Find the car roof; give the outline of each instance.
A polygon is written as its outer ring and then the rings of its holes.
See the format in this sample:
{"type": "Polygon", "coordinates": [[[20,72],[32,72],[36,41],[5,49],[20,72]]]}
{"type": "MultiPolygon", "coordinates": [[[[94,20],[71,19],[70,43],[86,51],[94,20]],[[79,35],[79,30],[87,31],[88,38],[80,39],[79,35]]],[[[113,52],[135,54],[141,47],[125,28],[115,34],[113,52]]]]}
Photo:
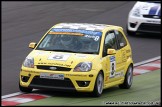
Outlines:
{"type": "Polygon", "coordinates": [[[109,27],[120,27],[118,26],[104,24],[100,24],[88,23],[61,23],[57,24],[51,28],[55,28],[70,29],[77,29],[88,30],[97,31],[101,31],[106,28],[109,27]]]}

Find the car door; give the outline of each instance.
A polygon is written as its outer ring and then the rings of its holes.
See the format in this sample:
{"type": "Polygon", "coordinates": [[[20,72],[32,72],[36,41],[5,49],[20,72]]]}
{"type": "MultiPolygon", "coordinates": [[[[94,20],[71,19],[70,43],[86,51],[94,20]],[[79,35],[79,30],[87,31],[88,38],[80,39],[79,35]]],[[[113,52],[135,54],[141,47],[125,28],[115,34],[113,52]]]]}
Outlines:
{"type": "Polygon", "coordinates": [[[105,76],[106,74],[105,79],[105,84],[112,83],[110,82],[116,81],[120,79],[120,75],[122,74],[119,74],[122,68],[121,67],[122,63],[121,65],[122,59],[121,52],[118,45],[117,38],[115,34],[114,30],[110,30],[112,31],[108,31],[105,36],[104,44],[103,53],[103,57],[106,64],[104,65],[106,65],[105,68],[106,66],[105,71],[106,71],[105,76]],[[107,49],[114,49],[116,50],[116,54],[111,55],[107,55],[107,49]]]}
{"type": "Polygon", "coordinates": [[[122,30],[121,32],[118,28],[117,30],[114,30],[115,36],[116,34],[117,40],[118,50],[120,50],[121,54],[121,63],[119,64],[121,72],[123,70],[124,70],[125,65],[127,60],[127,54],[126,56],[127,52],[126,53],[127,49],[127,42],[122,32],[122,30]]]}

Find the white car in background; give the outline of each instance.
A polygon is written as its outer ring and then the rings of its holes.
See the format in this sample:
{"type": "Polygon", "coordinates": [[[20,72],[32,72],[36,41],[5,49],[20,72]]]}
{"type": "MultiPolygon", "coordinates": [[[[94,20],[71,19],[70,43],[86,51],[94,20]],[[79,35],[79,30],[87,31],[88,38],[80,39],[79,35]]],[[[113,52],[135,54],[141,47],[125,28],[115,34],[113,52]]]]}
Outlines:
{"type": "Polygon", "coordinates": [[[128,35],[133,35],[137,33],[150,33],[161,34],[161,1],[137,1],[129,13],[128,18],[127,27],[127,31],[128,35]]]}

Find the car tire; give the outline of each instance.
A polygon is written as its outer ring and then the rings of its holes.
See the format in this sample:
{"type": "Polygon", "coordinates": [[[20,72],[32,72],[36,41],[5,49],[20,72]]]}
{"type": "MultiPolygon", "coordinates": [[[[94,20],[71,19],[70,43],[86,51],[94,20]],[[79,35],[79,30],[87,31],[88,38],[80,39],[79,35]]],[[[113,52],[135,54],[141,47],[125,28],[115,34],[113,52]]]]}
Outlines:
{"type": "Polygon", "coordinates": [[[125,76],[124,83],[119,85],[119,88],[125,89],[129,89],[131,87],[133,80],[133,66],[131,64],[128,68],[125,76]]]}
{"type": "MultiPolygon", "coordinates": [[[[137,33],[133,31],[130,31],[127,26],[126,31],[127,31],[127,33],[129,36],[134,36],[137,33]]],[[[127,25],[128,26],[128,25],[127,25]]]]}
{"type": "Polygon", "coordinates": [[[95,83],[94,89],[92,95],[96,97],[100,97],[101,95],[102,94],[104,81],[103,74],[100,72],[97,77],[95,83]]]}
{"type": "Polygon", "coordinates": [[[32,92],[33,89],[31,88],[23,87],[20,85],[20,81],[19,84],[19,88],[21,92],[25,92],[29,93],[32,92]]]}

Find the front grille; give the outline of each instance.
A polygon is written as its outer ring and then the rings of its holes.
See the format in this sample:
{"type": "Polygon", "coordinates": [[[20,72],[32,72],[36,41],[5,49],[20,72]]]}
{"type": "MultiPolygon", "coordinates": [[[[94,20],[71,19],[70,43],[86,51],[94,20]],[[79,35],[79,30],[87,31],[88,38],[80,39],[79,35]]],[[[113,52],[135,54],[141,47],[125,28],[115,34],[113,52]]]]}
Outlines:
{"type": "Polygon", "coordinates": [[[139,26],[138,31],[147,32],[161,33],[161,25],[159,24],[153,24],[147,23],[143,23],[139,26]]]}
{"type": "Polygon", "coordinates": [[[161,16],[155,15],[143,15],[144,18],[150,18],[157,19],[161,19],[161,16]]]}
{"type": "Polygon", "coordinates": [[[69,78],[64,78],[64,80],[50,79],[40,78],[39,76],[35,76],[32,81],[30,85],[32,87],[36,87],[36,89],[38,85],[38,89],[40,87],[44,87],[48,88],[48,87],[52,88],[63,89],[69,88],[74,89],[74,85],[73,84],[69,78]]]}
{"type": "Polygon", "coordinates": [[[63,67],[53,66],[49,66],[37,65],[37,69],[49,70],[58,71],[70,71],[72,69],[70,68],[63,67]],[[53,68],[53,69],[52,70],[52,68],[53,68]]]}

